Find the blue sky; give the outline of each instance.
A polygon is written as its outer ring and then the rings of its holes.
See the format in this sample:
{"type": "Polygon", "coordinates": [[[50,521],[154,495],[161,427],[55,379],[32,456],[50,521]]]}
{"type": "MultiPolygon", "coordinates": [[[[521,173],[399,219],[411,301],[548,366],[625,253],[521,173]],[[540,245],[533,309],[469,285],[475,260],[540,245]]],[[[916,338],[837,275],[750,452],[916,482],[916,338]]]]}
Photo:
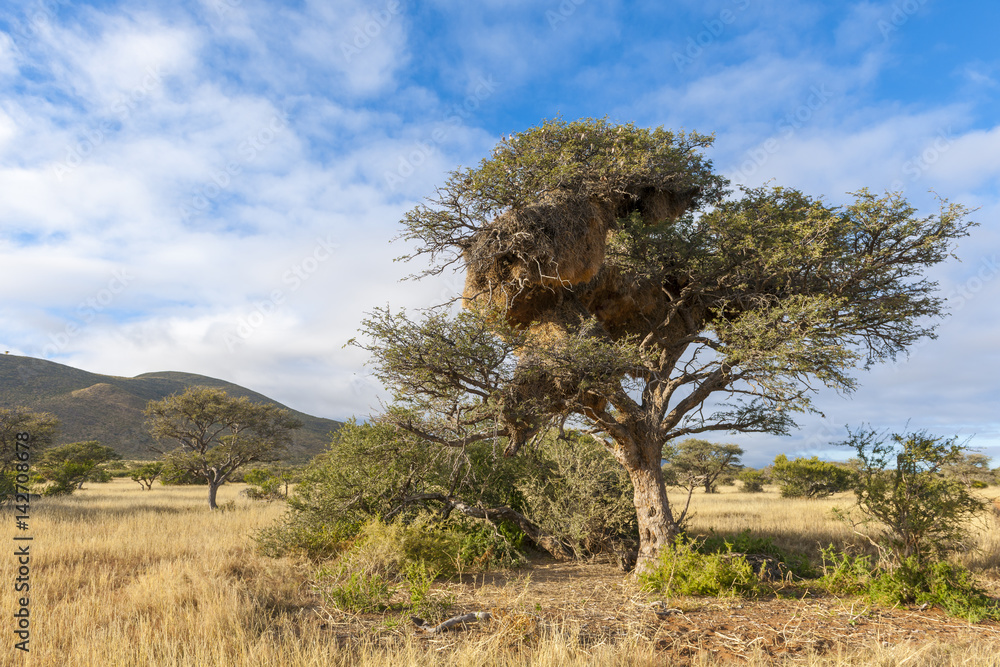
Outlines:
{"type": "Polygon", "coordinates": [[[772,181],[842,204],[850,191],[901,189],[925,215],[938,210],[931,191],[974,208],[980,225],[958,250],[961,259],[933,271],[954,313],[941,324],[938,339],[919,346],[907,358],[860,373],[861,388],[849,398],[823,391],[816,400],[824,415],[804,419],[802,430],[789,438],[731,436],[748,450],[746,462],[761,465],[778,453],[846,457],[827,444],[844,438],[846,424],[963,435],[1000,461],[998,350],[1000,251],[1000,55],[993,44],[1000,6],[989,2],[945,3],[940,0],[880,2],[804,2],[745,0],[653,2],[540,1],[422,2],[203,0],[196,2],[79,2],[42,0],[0,10],[0,345],[15,354],[42,357],[95,372],[128,376],[162,369],[198,372],[244,384],[309,413],[340,419],[377,410],[382,389],[370,378],[360,351],[343,347],[373,305],[418,308],[452,297],[461,287],[461,275],[401,283],[398,279],[423,267],[392,262],[407,249],[394,242],[399,219],[458,166],[476,164],[500,137],[560,114],[715,133],[712,161],[735,182],[756,185],[772,181]]]}

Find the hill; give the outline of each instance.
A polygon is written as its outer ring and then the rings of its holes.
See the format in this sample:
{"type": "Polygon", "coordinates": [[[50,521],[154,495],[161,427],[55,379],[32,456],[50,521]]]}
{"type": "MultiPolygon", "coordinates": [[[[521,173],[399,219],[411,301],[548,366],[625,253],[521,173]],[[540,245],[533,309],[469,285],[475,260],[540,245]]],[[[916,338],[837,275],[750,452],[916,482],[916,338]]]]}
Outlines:
{"type": "Polygon", "coordinates": [[[131,378],[95,374],[46,360],[12,355],[0,355],[0,407],[26,406],[32,410],[50,412],[62,422],[56,445],[86,440],[97,440],[121,453],[125,459],[154,459],[157,455],[149,448],[156,443],[147,432],[142,412],[149,400],[157,400],[197,385],[223,388],[231,396],[245,396],[256,402],[274,404],[286,409],[304,423],[295,433],[293,443],[286,455],[291,460],[303,460],[319,454],[330,441],[329,435],[340,427],[341,422],[312,416],[289,408],[259,393],[226,381],[197,374],[167,371],[147,373],[131,378]]]}

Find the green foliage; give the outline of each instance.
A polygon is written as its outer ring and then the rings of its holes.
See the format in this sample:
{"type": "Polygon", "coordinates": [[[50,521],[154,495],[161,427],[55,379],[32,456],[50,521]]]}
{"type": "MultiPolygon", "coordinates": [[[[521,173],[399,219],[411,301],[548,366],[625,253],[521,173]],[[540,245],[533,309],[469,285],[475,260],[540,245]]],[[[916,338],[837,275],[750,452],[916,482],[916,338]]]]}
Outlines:
{"type": "Polygon", "coordinates": [[[103,470],[108,473],[111,478],[116,479],[130,477],[132,471],[135,467],[132,463],[121,460],[116,460],[107,463],[103,466],[103,470]]]}
{"type": "Polygon", "coordinates": [[[542,439],[538,449],[531,456],[538,466],[529,468],[526,477],[517,485],[524,497],[526,515],[568,545],[580,556],[612,551],[615,543],[637,541],[638,535],[631,482],[627,473],[604,448],[587,435],[568,431],[565,438],[556,438],[554,431],[542,439]]]}
{"type": "Polygon", "coordinates": [[[782,454],[777,456],[773,464],[771,477],[779,485],[782,497],[820,498],[851,489],[853,475],[846,467],[833,463],[819,460],[816,456],[808,459],[800,458],[790,460],[782,454]]]}
{"type": "Polygon", "coordinates": [[[1000,601],[990,597],[976,583],[971,573],[960,565],[944,560],[926,562],[910,556],[890,567],[877,567],[869,556],[838,553],[832,545],[823,550],[824,574],[818,583],[834,594],[862,595],[874,601],[893,606],[914,604],[939,606],[951,616],[958,617],[974,623],[987,619],[1000,620],[1000,601]]]}
{"type": "Polygon", "coordinates": [[[279,500],[285,498],[284,488],[286,483],[281,476],[260,468],[255,468],[246,472],[243,477],[243,481],[250,486],[244,491],[248,498],[258,500],[279,500]]]}
{"type": "Polygon", "coordinates": [[[766,536],[753,534],[749,529],[736,534],[726,535],[711,535],[693,543],[694,547],[701,553],[705,554],[722,553],[734,553],[758,556],[766,556],[783,565],[785,569],[800,578],[806,578],[814,575],[809,559],[804,554],[790,554],[775,545],[772,538],[766,536]]]}
{"type": "Polygon", "coordinates": [[[267,557],[278,557],[289,554],[302,554],[314,561],[320,561],[335,557],[349,548],[360,529],[359,525],[346,520],[329,519],[324,521],[309,521],[302,515],[291,514],[286,520],[260,530],[254,537],[258,550],[267,557]]]}
{"type": "Polygon", "coordinates": [[[411,613],[425,619],[441,620],[454,602],[454,596],[449,595],[441,596],[433,596],[431,588],[439,573],[433,570],[423,562],[412,562],[407,565],[404,575],[404,585],[409,595],[411,613]]]}
{"type": "Polygon", "coordinates": [[[192,470],[185,467],[181,467],[173,458],[167,457],[162,461],[163,467],[160,478],[161,484],[165,486],[188,485],[200,485],[204,486],[208,484],[208,480],[203,476],[192,470]]]}
{"type": "Polygon", "coordinates": [[[596,199],[613,199],[625,192],[660,189],[691,192],[696,204],[718,200],[725,180],[712,172],[711,164],[700,151],[712,143],[711,137],[692,132],[688,134],[609,123],[605,118],[567,121],[558,118],[503,139],[477,167],[453,171],[430,206],[418,206],[406,215],[403,238],[420,242],[422,247],[413,256],[428,253],[436,260],[444,244],[461,245],[476,227],[483,226],[501,212],[535,202],[554,190],[566,190],[596,199]]]}
{"type": "Polygon", "coordinates": [[[989,468],[991,461],[990,457],[979,452],[963,451],[957,456],[943,465],[941,472],[948,477],[954,478],[973,488],[985,488],[992,484],[996,483],[998,479],[995,471],[989,468]]]}
{"type": "Polygon", "coordinates": [[[725,553],[703,553],[693,544],[685,543],[679,539],[675,543],[660,550],[655,567],[639,573],[639,580],[645,590],[661,594],[665,597],[678,596],[739,596],[754,597],[762,591],[760,581],[744,555],[732,552],[732,546],[727,544],[725,553]]]}
{"type": "Polygon", "coordinates": [[[45,495],[60,495],[69,494],[78,489],[82,488],[85,481],[110,481],[110,474],[102,474],[101,466],[108,462],[122,457],[110,447],[103,446],[97,441],[85,441],[61,446],[46,450],[39,459],[36,465],[39,475],[44,479],[53,483],[45,489],[45,495]]]}
{"type": "Polygon", "coordinates": [[[30,450],[32,459],[37,459],[43,450],[51,446],[59,427],[59,420],[49,413],[31,411],[27,407],[0,408],[0,472],[11,471],[18,462],[16,442],[17,433],[27,432],[30,436],[30,450]]]}
{"type": "Polygon", "coordinates": [[[522,563],[523,559],[512,542],[501,533],[491,530],[488,525],[463,517],[450,518],[443,521],[429,514],[421,514],[409,522],[398,520],[388,523],[375,519],[362,526],[351,548],[341,556],[341,561],[349,564],[355,569],[384,572],[391,576],[400,577],[411,563],[422,563],[437,573],[447,575],[509,567],[522,563]]]}
{"type": "Polygon", "coordinates": [[[393,582],[385,574],[377,572],[350,571],[343,568],[329,568],[325,567],[320,569],[314,577],[313,586],[320,594],[324,602],[342,610],[359,613],[371,613],[384,611],[388,607],[395,588],[393,582]]]}
{"type": "Polygon", "coordinates": [[[864,555],[854,555],[844,552],[838,552],[832,544],[821,550],[822,560],[822,576],[818,582],[833,594],[856,594],[863,593],[878,574],[875,566],[871,561],[871,557],[864,555]]]}
{"type": "Polygon", "coordinates": [[[890,605],[901,604],[925,604],[939,606],[952,616],[964,618],[972,623],[986,619],[1000,620],[1000,605],[997,600],[990,598],[975,582],[970,572],[961,566],[944,560],[925,563],[912,556],[902,561],[894,568],[874,579],[868,589],[872,598],[890,605]]]}
{"type": "Polygon", "coordinates": [[[165,465],[161,462],[148,462],[140,465],[130,470],[129,473],[130,478],[144,488],[150,490],[155,480],[163,474],[165,465]]]}
{"type": "Polygon", "coordinates": [[[191,387],[181,394],[176,394],[158,401],[150,401],[145,410],[151,434],[158,439],[176,442],[180,445],[166,455],[170,479],[176,479],[172,471],[184,471],[191,476],[204,478],[209,486],[209,507],[215,509],[215,490],[237,471],[251,462],[275,460],[291,441],[291,432],[303,425],[286,411],[271,404],[258,404],[245,397],[229,397],[224,390],[208,387],[191,387]]]}
{"type": "Polygon", "coordinates": [[[742,483],[740,490],[746,493],[760,493],[764,491],[764,486],[769,480],[768,476],[763,472],[759,470],[749,469],[744,469],[737,475],[737,479],[742,483]]]}
{"type": "Polygon", "coordinates": [[[947,440],[920,432],[903,435],[894,434],[888,439],[872,430],[859,429],[844,443],[856,449],[861,463],[855,485],[857,509],[863,516],[862,524],[876,530],[876,540],[891,560],[900,563],[912,557],[917,561],[938,560],[964,544],[968,537],[970,520],[985,509],[985,502],[974,495],[960,477],[946,474],[948,468],[963,460],[965,448],[955,437],[947,440]]]}
{"type": "MultiPolygon", "coordinates": [[[[438,447],[382,421],[361,425],[351,421],[339,430],[327,451],[313,460],[305,469],[289,502],[290,511],[281,524],[268,531],[269,544],[279,545],[278,535],[284,533],[289,550],[303,549],[315,556],[338,548],[324,539],[332,533],[338,541],[344,531],[336,526],[358,527],[376,519],[408,522],[430,509],[441,509],[446,499],[453,498],[473,507],[506,507],[531,514],[526,498],[529,481],[544,489],[548,476],[570,475],[567,471],[533,456],[509,458],[486,442],[472,442],[461,448],[438,447]]],[[[451,530],[460,530],[464,540],[477,541],[476,534],[491,542],[498,535],[504,539],[491,547],[496,554],[485,558],[486,562],[513,562],[520,558],[515,555],[523,537],[519,528],[501,523],[496,525],[484,520],[461,517],[459,511],[450,511],[447,523],[451,530]]],[[[588,493],[609,493],[603,478],[594,482],[588,493]]],[[[590,505],[573,508],[582,524],[582,513],[595,506],[593,499],[590,505]]],[[[594,532],[605,525],[594,523],[594,532]]],[[[557,449],[565,445],[548,443],[557,449]]]]}
{"type": "Polygon", "coordinates": [[[722,475],[730,475],[743,468],[739,461],[745,450],[734,444],[722,444],[694,438],[688,438],[677,444],[668,458],[669,475],[676,480],[676,484],[685,488],[704,487],[706,493],[714,493],[722,475]]]}
{"type": "Polygon", "coordinates": [[[359,569],[352,563],[339,562],[331,566],[322,566],[313,577],[313,588],[318,592],[325,603],[342,610],[357,613],[379,613],[389,609],[396,592],[402,589],[407,595],[410,612],[424,618],[440,620],[453,603],[454,597],[450,595],[434,595],[431,589],[438,573],[422,561],[407,563],[404,572],[395,576],[377,569],[371,570],[359,569]]]}

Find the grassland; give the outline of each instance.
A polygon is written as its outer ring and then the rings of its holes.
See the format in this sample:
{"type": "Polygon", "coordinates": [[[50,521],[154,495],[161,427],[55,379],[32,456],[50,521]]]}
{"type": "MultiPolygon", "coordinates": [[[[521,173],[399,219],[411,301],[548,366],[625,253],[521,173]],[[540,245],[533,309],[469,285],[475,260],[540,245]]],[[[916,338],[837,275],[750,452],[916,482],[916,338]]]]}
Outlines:
{"type": "MultiPolygon", "coordinates": [[[[316,566],[302,559],[268,559],[256,553],[250,534],[281,517],[282,505],[250,502],[239,497],[240,485],[223,486],[218,499],[226,510],[208,513],[205,488],[156,486],[149,492],[124,479],[107,484],[91,484],[73,496],[33,502],[28,534],[32,535],[30,573],[31,651],[26,655],[14,650],[13,615],[18,603],[12,584],[16,575],[14,516],[8,511],[1,514],[0,607],[4,620],[0,664],[49,666],[132,665],[253,665],[257,666],[480,664],[595,665],[655,664],[948,665],[1000,665],[1000,628],[995,624],[970,625],[928,610],[877,609],[856,600],[809,594],[752,601],[704,599],[669,600],[673,615],[659,616],[632,580],[607,564],[562,564],[540,561],[516,571],[439,582],[434,589],[459,612],[489,608],[497,617],[490,625],[428,638],[414,629],[402,607],[380,615],[357,616],[324,608],[309,582],[316,566]]],[[[772,536],[780,547],[815,554],[820,545],[851,543],[851,530],[831,517],[830,507],[851,503],[847,495],[818,501],[780,499],[776,493],[744,494],[724,486],[722,494],[695,496],[693,531],[732,533],[747,529],[772,536]]],[[[1000,530],[992,516],[979,527],[979,550],[961,556],[989,589],[1000,595],[1000,530]]]]}

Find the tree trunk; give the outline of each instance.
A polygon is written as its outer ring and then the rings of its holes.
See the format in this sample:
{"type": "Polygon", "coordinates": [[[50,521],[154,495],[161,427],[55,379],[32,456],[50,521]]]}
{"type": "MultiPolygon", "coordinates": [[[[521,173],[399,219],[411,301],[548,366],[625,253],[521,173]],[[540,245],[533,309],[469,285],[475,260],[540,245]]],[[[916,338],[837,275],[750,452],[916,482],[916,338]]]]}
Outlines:
{"type": "Polygon", "coordinates": [[[634,489],[634,505],[636,509],[640,539],[639,551],[636,563],[636,572],[640,573],[654,566],[660,549],[671,544],[679,533],[679,527],[675,521],[669,505],[659,456],[637,457],[636,465],[627,467],[634,489]]]}
{"type": "Polygon", "coordinates": [[[209,502],[210,510],[217,510],[217,503],[216,501],[218,488],[222,485],[218,483],[214,483],[210,481],[209,484],[209,502]]]}

